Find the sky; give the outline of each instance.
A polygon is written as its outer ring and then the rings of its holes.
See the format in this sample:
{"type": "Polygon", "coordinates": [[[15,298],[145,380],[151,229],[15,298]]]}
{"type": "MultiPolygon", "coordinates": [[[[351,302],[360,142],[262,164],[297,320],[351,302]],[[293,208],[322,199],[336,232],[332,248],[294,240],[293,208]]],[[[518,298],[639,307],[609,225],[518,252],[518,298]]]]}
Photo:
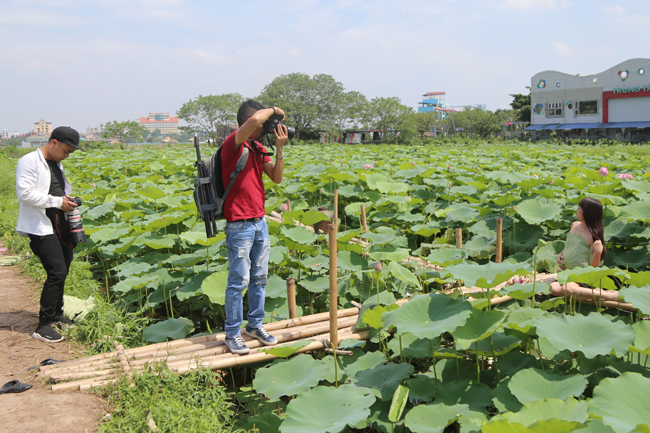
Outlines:
{"type": "Polygon", "coordinates": [[[403,104],[416,109],[425,92],[446,91],[446,102],[454,106],[484,104],[489,111],[510,108],[511,94],[528,93],[531,76],[546,70],[585,75],[600,73],[630,58],[650,58],[650,3],[646,0],[620,1],[578,0],[288,0],[265,1],[171,0],[0,0],[0,131],[28,132],[41,118],[55,126],[67,125],[81,131],[110,122],[136,120],[151,113],[166,112],[173,116],[183,104],[200,96],[236,93],[255,99],[274,78],[293,73],[330,75],[349,91],[358,91],[370,99],[378,97],[398,97],[403,104]]]}

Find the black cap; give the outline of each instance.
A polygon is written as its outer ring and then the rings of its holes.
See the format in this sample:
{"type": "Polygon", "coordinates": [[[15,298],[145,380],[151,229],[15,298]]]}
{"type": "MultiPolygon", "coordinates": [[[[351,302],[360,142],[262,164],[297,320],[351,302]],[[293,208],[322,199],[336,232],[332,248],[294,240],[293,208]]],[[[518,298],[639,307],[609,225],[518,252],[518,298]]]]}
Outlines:
{"type": "Polygon", "coordinates": [[[70,145],[79,150],[86,151],[79,146],[79,133],[74,129],[70,127],[65,126],[61,126],[54,129],[50,137],[50,141],[54,139],[58,141],[70,145]]]}

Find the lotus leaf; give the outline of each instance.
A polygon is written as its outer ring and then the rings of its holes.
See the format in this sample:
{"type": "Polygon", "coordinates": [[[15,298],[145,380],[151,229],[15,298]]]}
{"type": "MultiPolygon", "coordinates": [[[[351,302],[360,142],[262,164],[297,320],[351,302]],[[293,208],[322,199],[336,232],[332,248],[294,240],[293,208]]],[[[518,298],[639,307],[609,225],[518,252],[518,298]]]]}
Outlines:
{"type": "Polygon", "coordinates": [[[517,212],[528,224],[535,225],[541,224],[548,220],[556,219],[558,215],[562,212],[562,207],[556,202],[541,198],[534,198],[532,199],[524,200],[517,205],[517,212]]]}
{"type": "Polygon", "coordinates": [[[427,257],[427,260],[432,263],[445,267],[462,262],[467,256],[467,253],[463,249],[451,248],[441,248],[432,251],[427,257]]]}
{"type": "Polygon", "coordinates": [[[345,368],[345,373],[350,377],[354,377],[359,372],[368,369],[372,369],[386,362],[386,357],[380,352],[368,352],[358,358],[354,363],[348,364],[345,368]]]}
{"type": "Polygon", "coordinates": [[[176,235],[158,235],[148,234],[140,238],[143,243],[152,249],[156,249],[170,248],[174,247],[175,243],[176,235]]]}
{"type": "MultiPolygon", "coordinates": [[[[253,384],[256,391],[265,395],[273,401],[277,400],[283,396],[291,396],[303,393],[317,385],[320,381],[324,379],[328,371],[328,368],[323,361],[316,360],[308,355],[299,355],[287,360],[277,360],[265,367],[257,370],[253,384]]],[[[299,349],[289,348],[294,351],[299,349]]]]}
{"type": "Polygon", "coordinates": [[[390,340],[387,347],[392,351],[394,357],[402,356],[408,359],[417,358],[424,358],[431,357],[435,349],[440,349],[440,339],[428,340],[430,339],[419,339],[410,333],[406,333],[390,340]]]}
{"type": "Polygon", "coordinates": [[[645,285],[641,287],[633,286],[622,288],[619,293],[626,303],[627,302],[632,303],[633,306],[638,309],[645,314],[650,314],[650,285],[645,285]]]}
{"type": "Polygon", "coordinates": [[[202,271],[197,274],[193,276],[182,286],[177,290],[176,295],[178,299],[182,301],[191,297],[202,293],[202,284],[205,279],[211,275],[211,273],[206,271],[202,271]]]}
{"type": "Polygon", "coordinates": [[[213,304],[225,305],[225,296],[227,285],[228,275],[228,271],[227,270],[219,272],[212,273],[201,282],[201,292],[206,295],[213,304]]]}
{"type": "Polygon", "coordinates": [[[641,221],[646,222],[650,221],[650,202],[646,201],[636,201],[626,205],[622,210],[620,217],[622,221],[626,222],[633,221],[641,221]]]}
{"type": "Polygon", "coordinates": [[[402,381],[413,373],[414,367],[409,364],[384,363],[370,369],[363,370],[356,373],[355,378],[356,384],[359,386],[380,390],[382,401],[386,401],[391,399],[397,387],[402,381]]]}
{"type": "Polygon", "coordinates": [[[370,413],[370,408],[375,401],[374,395],[368,393],[362,388],[347,386],[342,386],[338,388],[330,387],[317,387],[306,393],[300,395],[289,403],[287,407],[287,416],[281,425],[281,433],[336,433],[342,431],[348,425],[355,425],[367,419],[370,413]]]}
{"type": "Polygon", "coordinates": [[[390,260],[396,262],[400,262],[406,260],[409,256],[409,250],[405,248],[399,248],[392,245],[389,245],[379,248],[372,247],[371,251],[368,254],[369,257],[374,260],[390,260]]]}
{"type": "Polygon", "coordinates": [[[520,332],[531,335],[535,335],[534,333],[535,329],[534,322],[537,318],[541,317],[546,313],[539,309],[521,308],[511,312],[505,321],[504,327],[511,329],[514,329],[520,332]]]}
{"type": "Polygon", "coordinates": [[[157,343],[165,342],[169,339],[181,339],[186,338],[188,334],[194,330],[194,326],[191,320],[183,318],[173,318],[160,322],[159,322],[149,326],[143,330],[143,336],[146,341],[157,343]]]}
{"type": "Polygon", "coordinates": [[[489,258],[496,249],[496,237],[479,235],[475,236],[463,246],[464,249],[470,257],[489,258]]]}
{"type": "Polygon", "coordinates": [[[475,208],[465,205],[460,205],[444,211],[446,221],[455,222],[467,223],[475,221],[479,216],[479,211],[475,208]]]}
{"type": "Polygon", "coordinates": [[[650,322],[644,320],[631,325],[635,333],[634,346],[629,349],[639,351],[646,354],[646,355],[650,355],[650,322]]]}
{"type": "Polygon", "coordinates": [[[193,231],[183,232],[180,236],[181,239],[191,244],[196,244],[206,246],[210,246],[224,239],[225,239],[225,233],[217,233],[213,238],[207,238],[205,230],[200,231],[193,231]]]}
{"type": "Polygon", "coordinates": [[[535,283],[515,284],[508,286],[504,286],[500,291],[500,295],[508,295],[518,300],[522,300],[530,298],[533,296],[533,293],[538,294],[547,294],[551,293],[551,285],[547,283],[543,283],[539,281],[535,283]]]}
{"type": "Polygon", "coordinates": [[[464,404],[468,406],[470,410],[480,412],[484,414],[489,414],[488,407],[492,405],[492,392],[489,386],[470,380],[457,380],[453,381],[446,381],[435,386],[433,390],[433,395],[435,403],[441,403],[450,406],[456,404],[464,404]]]}
{"type": "Polygon", "coordinates": [[[558,351],[567,350],[574,352],[581,352],[589,359],[601,355],[607,355],[613,352],[617,357],[627,354],[630,346],[634,340],[634,332],[631,327],[619,321],[614,321],[603,315],[596,313],[592,313],[587,316],[578,315],[574,316],[558,315],[541,317],[534,322],[539,338],[545,338],[558,351]]]}
{"type": "Polygon", "coordinates": [[[391,401],[391,404],[388,415],[388,419],[392,422],[398,422],[401,418],[402,413],[405,406],[408,400],[409,389],[400,384],[395,391],[391,401]]]}
{"type": "Polygon", "coordinates": [[[585,401],[580,401],[573,398],[568,398],[564,400],[553,398],[540,400],[524,405],[519,412],[508,412],[497,415],[492,419],[495,421],[502,420],[506,420],[512,423],[519,423],[527,427],[531,426],[536,422],[555,419],[573,422],[584,423],[588,418],[588,403],[585,401]]]}
{"type": "Polygon", "coordinates": [[[512,393],[523,404],[527,404],[539,400],[550,398],[564,399],[572,396],[579,397],[583,392],[587,385],[587,378],[581,375],[565,376],[549,373],[533,368],[529,368],[519,371],[513,375],[509,383],[509,387],[512,393]]]}
{"type": "MultiPolygon", "coordinates": [[[[617,289],[615,282],[609,276],[613,276],[625,281],[630,277],[627,273],[619,269],[597,268],[588,266],[583,268],[576,268],[562,271],[557,274],[557,279],[560,284],[564,284],[568,282],[574,282],[583,283],[593,287],[613,290],[617,289]]],[[[597,295],[597,290],[594,291],[597,295]]]]}
{"type": "Polygon", "coordinates": [[[466,287],[473,287],[490,288],[508,280],[508,279],[516,274],[528,274],[532,270],[530,264],[522,263],[513,264],[489,262],[483,265],[472,263],[465,263],[451,266],[445,269],[446,273],[451,274],[455,278],[463,281],[466,287]]]}
{"type": "Polygon", "coordinates": [[[645,424],[647,428],[650,418],[650,408],[647,403],[650,399],[650,379],[636,373],[624,373],[616,378],[605,378],[595,387],[592,398],[589,402],[589,408],[593,415],[603,418],[603,422],[611,427],[618,433],[625,433],[633,431],[637,426],[645,424]]]}
{"type": "Polygon", "coordinates": [[[405,425],[414,433],[442,433],[446,427],[455,422],[461,416],[467,413],[469,409],[467,405],[459,405],[447,406],[443,404],[428,404],[416,406],[407,413],[405,419],[405,425]]]}
{"type": "Polygon", "coordinates": [[[498,383],[500,384],[492,390],[492,400],[495,407],[501,412],[516,412],[520,411],[523,405],[512,393],[509,387],[510,378],[507,378],[498,383]]]}
{"type": "Polygon", "coordinates": [[[297,227],[288,229],[284,227],[282,229],[282,234],[288,239],[289,239],[295,243],[306,245],[309,245],[314,243],[318,237],[318,236],[311,232],[305,228],[301,227],[297,227]]]}
{"type": "Polygon", "coordinates": [[[452,334],[454,337],[454,341],[459,348],[465,350],[469,348],[474,342],[488,337],[500,326],[505,316],[505,312],[494,310],[486,311],[474,309],[469,318],[463,326],[457,328],[452,334]]]}
{"type": "Polygon", "coordinates": [[[146,186],[146,187],[136,190],[136,193],[142,196],[155,200],[159,199],[165,196],[165,192],[160,189],[153,186],[146,186]]]}
{"type": "Polygon", "coordinates": [[[457,327],[464,325],[471,314],[472,307],[469,303],[459,300],[454,300],[447,296],[435,294],[417,296],[396,310],[384,313],[381,320],[386,328],[397,327],[397,334],[411,333],[418,338],[426,338],[433,339],[445,332],[454,332],[457,327]]]}
{"type": "Polygon", "coordinates": [[[421,289],[420,283],[415,275],[408,269],[397,262],[391,261],[387,267],[388,272],[396,278],[408,285],[412,285],[419,289],[421,289]]]}

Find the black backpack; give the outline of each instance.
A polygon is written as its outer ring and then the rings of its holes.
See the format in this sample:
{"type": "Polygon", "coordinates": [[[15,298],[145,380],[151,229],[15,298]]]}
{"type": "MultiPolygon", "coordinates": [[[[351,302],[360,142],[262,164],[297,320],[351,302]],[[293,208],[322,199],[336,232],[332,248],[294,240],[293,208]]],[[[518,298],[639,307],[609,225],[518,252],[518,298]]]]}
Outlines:
{"type": "Polygon", "coordinates": [[[223,209],[226,198],[238,175],[245,166],[247,162],[249,154],[249,149],[243,144],[242,154],[239,158],[235,169],[230,176],[230,182],[225,189],[222,179],[222,172],[221,147],[206,160],[205,162],[201,160],[200,152],[197,138],[195,136],[195,145],[197,153],[197,160],[194,165],[199,169],[195,183],[193,196],[200,216],[204,221],[206,225],[206,234],[208,238],[216,236],[216,220],[224,218],[224,214],[223,209]]]}

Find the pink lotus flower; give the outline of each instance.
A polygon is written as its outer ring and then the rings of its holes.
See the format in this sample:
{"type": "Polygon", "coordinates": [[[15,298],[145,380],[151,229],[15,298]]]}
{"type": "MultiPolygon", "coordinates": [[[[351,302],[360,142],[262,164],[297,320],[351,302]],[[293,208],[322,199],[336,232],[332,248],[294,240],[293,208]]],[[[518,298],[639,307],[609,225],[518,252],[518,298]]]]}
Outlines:
{"type": "Polygon", "coordinates": [[[92,184],[93,188],[96,188],[96,183],[94,183],[92,184]]]}
{"type": "Polygon", "coordinates": [[[412,165],[415,166],[416,164],[416,162],[414,161],[412,161],[412,165]]]}
{"type": "Polygon", "coordinates": [[[377,262],[377,264],[375,266],[375,270],[376,272],[380,272],[382,271],[382,267],[381,262],[377,262]]]}
{"type": "Polygon", "coordinates": [[[374,165],[372,164],[364,164],[364,166],[363,166],[365,170],[372,169],[374,168],[374,165]]]}
{"type": "Polygon", "coordinates": [[[513,211],[516,211],[516,206],[517,205],[513,206],[513,211]]]}
{"type": "Polygon", "coordinates": [[[632,179],[633,177],[633,175],[629,173],[622,173],[621,175],[620,173],[618,177],[622,179],[632,179]]]}
{"type": "Polygon", "coordinates": [[[604,166],[599,169],[599,175],[603,177],[607,176],[608,174],[608,169],[604,166]]]}
{"type": "Polygon", "coordinates": [[[287,203],[283,203],[282,208],[281,206],[281,211],[284,212],[286,212],[288,208],[287,203]]]}
{"type": "Polygon", "coordinates": [[[554,180],[550,180],[549,183],[551,185],[555,184],[554,183],[554,180]]]}
{"type": "Polygon", "coordinates": [[[4,253],[8,251],[8,248],[7,247],[3,247],[1,248],[0,249],[0,253],[4,253]]]}
{"type": "Polygon", "coordinates": [[[539,179],[539,176],[536,174],[534,174],[532,175],[534,179],[539,179]]]}

